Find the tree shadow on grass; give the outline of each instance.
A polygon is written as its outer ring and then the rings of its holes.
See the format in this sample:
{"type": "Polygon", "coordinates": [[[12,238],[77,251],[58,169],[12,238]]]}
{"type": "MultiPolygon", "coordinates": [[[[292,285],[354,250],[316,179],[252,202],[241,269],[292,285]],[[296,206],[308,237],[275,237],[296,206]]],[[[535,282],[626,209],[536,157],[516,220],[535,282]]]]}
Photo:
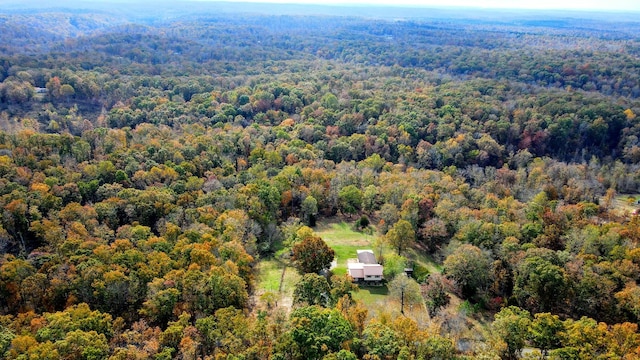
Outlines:
{"type": "Polygon", "coordinates": [[[388,295],[389,291],[386,285],[381,285],[383,286],[362,286],[360,287],[360,291],[368,291],[370,294],[375,295],[388,295]]]}

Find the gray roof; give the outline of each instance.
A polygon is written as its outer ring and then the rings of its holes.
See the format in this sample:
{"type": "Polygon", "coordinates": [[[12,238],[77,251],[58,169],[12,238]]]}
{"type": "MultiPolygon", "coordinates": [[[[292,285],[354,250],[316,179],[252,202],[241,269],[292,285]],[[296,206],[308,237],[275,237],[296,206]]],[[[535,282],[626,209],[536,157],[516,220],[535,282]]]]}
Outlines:
{"type": "Polygon", "coordinates": [[[377,261],[374,254],[372,250],[358,250],[357,252],[358,260],[360,263],[369,264],[377,264],[377,261]]]}

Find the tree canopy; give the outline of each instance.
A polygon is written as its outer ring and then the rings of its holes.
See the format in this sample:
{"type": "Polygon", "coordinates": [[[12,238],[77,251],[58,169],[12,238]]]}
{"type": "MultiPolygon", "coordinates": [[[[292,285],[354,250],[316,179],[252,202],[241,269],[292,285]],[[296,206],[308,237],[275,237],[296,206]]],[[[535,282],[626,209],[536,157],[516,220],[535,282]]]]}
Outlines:
{"type": "Polygon", "coordinates": [[[328,269],[334,258],[335,253],[320,237],[312,235],[295,244],[292,248],[292,258],[298,270],[302,273],[317,273],[324,269],[328,269]]]}
{"type": "Polygon", "coordinates": [[[524,347],[556,359],[640,358],[640,245],[640,117],[640,74],[638,70],[640,22],[631,14],[513,13],[385,7],[326,7],[196,2],[181,7],[169,2],[131,2],[119,9],[102,2],[32,3],[0,7],[0,359],[343,359],[516,358],[524,347]],[[358,247],[371,246],[384,264],[387,283],[361,291],[345,274],[346,259],[358,247]],[[359,237],[319,238],[323,226],[336,220],[348,223],[359,237]],[[325,275],[337,253],[340,266],[325,275]],[[403,275],[411,267],[414,279],[403,275]]]}

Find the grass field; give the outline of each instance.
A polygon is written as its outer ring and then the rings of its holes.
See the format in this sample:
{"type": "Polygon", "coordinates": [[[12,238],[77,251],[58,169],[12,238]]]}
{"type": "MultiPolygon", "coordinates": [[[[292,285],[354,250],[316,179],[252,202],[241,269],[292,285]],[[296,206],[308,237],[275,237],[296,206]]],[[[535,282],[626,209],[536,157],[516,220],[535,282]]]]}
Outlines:
{"type": "Polygon", "coordinates": [[[441,273],[443,269],[441,264],[436,263],[430,256],[413,248],[411,249],[407,249],[403,255],[412,261],[426,267],[429,273],[441,273]]]}
{"type": "MultiPolygon", "coordinates": [[[[360,249],[372,249],[378,256],[380,249],[374,249],[374,244],[376,236],[374,230],[370,229],[371,234],[363,232],[355,231],[351,225],[343,221],[333,220],[327,220],[318,223],[315,232],[336,252],[337,268],[332,271],[336,274],[346,274],[347,260],[350,258],[356,258],[356,252],[360,249]]],[[[403,254],[406,258],[427,268],[430,273],[438,273],[442,271],[441,265],[436,263],[426,254],[414,248],[405,250],[403,254]]],[[[385,245],[382,249],[383,256],[394,251],[385,245]]]]}
{"type": "MultiPolygon", "coordinates": [[[[356,258],[356,250],[371,248],[375,236],[365,233],[357,232],[351,229],[350,225],[344,222],[325,221],[318,224],[314,231],[326,241],[328,245],[334,249],[338,267],[332,270],[334,274],[341,275],[346,274],[347,264],[347,258],[356,258]]],[[[258,297],[267,292],[275,293],[278,304],[290,307],[295,284],[301,279],[295,268],[291,267],[287,262],[279,259],[277,255],[273,258],[261,260],[257,265],[258,276],[256,290],[256,295],[258,297]]],[[[370,294],[368,290],[361,291],[361,295],[365,303],[374,303],[384,298],[386,294],[386,287],[372,289],[370,294]]]]}
{"type": "Polygon", "coordinates": [[[286,263],[276,259],[266,259],[260,261],[257,266],[259,276],[256,289],[256,295],[258,298],[264,293],[269,292],[274,293],[278,304],[286,308],[290,308],[292,304],[292,297],[295,284],[300,280],[300,276],[294,268],[286,265],[286,263]]]}
{"type": "MultiPolygon", "coordinates": [[[[377,255],[381,249],[374,247],[377,234],[372,227],[365,232],[357,231],[347,222],[335,218],[318,222],[314,232],[324,240],[335,252],[337,267],[332,270],[333,274],[340,275],[346,274],[348,259],[356,258],[357,250],[364,249],[372,249],[377,255]]],[[[300,277],[296,270],[286,262],[276,258],[261,260],[258,265],[258,277],[256,293],[258,297],[266,292],[271,292],[275,294],[279,305],[287,307],[291,306],[293,290],[300,277]]],[[[353,294],[354,298],[362,301],[373,312],[392,310],[388,307],[395,301],[388,296],[388,290],[386,286],[373,287],[363,286],[359,291],[353,294]]],[[[441,266],[418,249],[407,249],[402,255],[426,268],[430,272],[442,272],[441,266]]],[[[425,309],[416,308],[412,310],[418,316],[424,316],[425,309]]],[[[383,246],[382,255],[392,253],[393,249],[383,246]]]]}
{"type": "MultiPolygon", "coordinates": [[[[347,260],[351,258],[356,258],[357,250],[362,249],[372,249],[377,255],[381,249],[374,247],[377,235],[374,230],[369,233],[355,231],[350,224],[340,220],[330,219],[318,223],[315,232],[336,252],[337,266],[333,271],[334,274],[346,274],[347,260]]],[[[377,287],[371,286],[361,286],[358,292],[353,293],[354,298],[363,302],[370,311],[370,316],[381,313],[390,313],[398,315],[400,305],[397,300],[389,296],[389,291],[386,285],[377,287]]],[[[441,266],[418,249],[407,249],[401,254],[410,260],[424,267],[430,272],[442,272],[441,266]]],[[[428,314],[424,306],[416,306],[405,309],[405,315],[418,321],[422,321],[428,318],[428,314]]],[[[391,254],[394,250],[385,245],[382,249],[382,255],[391,254]]]]}
{"type": "Polygon", "coordinates": [[[370,286],[361,286],[358,292],[353,293],[353,298],[359,300],[363,301],[364,303],[369,305],[374,304],[384,305],[384,304],[388,299],[388,288],[385,286],[372,287],[370,286]]]}
{"type": "Polygon", "coordinates": [[[283,266],[280,261],[275,260],[271,259],[272,260],[263,260],[258,263],[257,268],[259,275],[258,283],[256,287],[264,292],[272,292],[277,293],[279,290],[281,277],[283,266]]]}
{"type": "Polygon", "coordinates": [[[640,207],[634,203],[638,199],[640,199],[640,194],[623,194],[616,196],[613,202],[613,210],[618,212],[622,214],[627,213],[629,214],[640,207]]]}
{"type": "Polygon", "coordinates": [[[347,262],[348,258],[356,258],[357,249],[372,249],[374,240],[374,236],[364,232],[355,231],[350,224],[343,221],[324,221],[319,223],[315,230],[316,234],[322,238],[335,252],[335,258],[337,262],[337,266],[333,271],[334,274],[341,275],[346,274],[347,262]]]}

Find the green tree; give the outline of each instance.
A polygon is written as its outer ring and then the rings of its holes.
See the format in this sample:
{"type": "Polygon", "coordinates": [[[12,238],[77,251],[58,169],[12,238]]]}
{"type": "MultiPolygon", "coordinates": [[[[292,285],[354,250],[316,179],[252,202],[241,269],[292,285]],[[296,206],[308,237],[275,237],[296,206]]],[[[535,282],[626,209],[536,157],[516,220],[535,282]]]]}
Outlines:
{"type": "Polygon", "coordinates": [[[362,342],[366,349],[368,355],[377,356],[373,359],[392,359],[396,358],[401,349],[402,340],[399,334],[390,327],[377,321],[371,321],[366,327],[363,333],[363,338],[362,342]]]}
{"type": "Polygon", "coordinates": [[[167,327],[160,335],[159,340],[161,345],[177,350],[183,335],[184,330],[189,324],[190,315],[184,312],[179,316],[178,321],[169,322],[167,327]]]}
{"type": "Polygon", "coordinates": [[[91,310],[87,304],[83,303],[66,308],[64,312],[46,313],[44,316],[47,322],[45,326],[37,330],[36,337],[39,341],[43,342],[47,341],[56,342],[64,339],[67,334],[77,330],[84,332],[96,333],[110,338],[113,334],[113,321],[111,315],[91,310]]]}
{"type": "Polygon", "coordinates": [[[417,358],[428,359],[451,360],[456,359],[456,351],[454,343],[451,338],[443,336],[437,334],[433,334],[417,345],[417,358]]]}
{"type": "Polygon", "coordinates": [[[66,99],[66,101],[69,101],[72,96],[75,95],[75,90],[71,85],[67,84],[63,84],[60,88],[60,95],[66,99]]]}
{"type": "Polygon", "coordinates": [[[490,279],[490,258],[478,247],[468,244],[464,244],[453,250],[455,251],[444,260],[444,274],[449,278],[455,281],[456,285],[460,287],[463,296],[467,298],[474,296],[477,292],[485,289],[489,283],[490,279]]]}
{"type": "Polygon", "coordinates": [[[215,268],[209,273],[209,277],[204,285],[205,295],[206,299],[210,302],[211,307],[215,309],[232,306],[240,309],[246,306],[248,299],[248,295],[246,282],[238,275],[231,273],[221,268],[215,268]]]}
{"type": "Polygon", "coordinates": [[[328,306],[331,301],[331,289],[325,277],[314,273],[306,273],[299,282],[296,283],[293,294],[293,300],[294,304],[301,304],[305,303],[309,305],[317,305],[328,306]]]}
{"type": "Polygon", "coordinates": [[[546,311],[550,311],[557,308],[564,301],[567,291],[567,280],[563,268],[540,256],[535,255],[524,259],[517,269],[516,274],[515,284],[513,292],[515,297],[520,305],[535,312],[546,311]]]}
{"type": "Polygon", "coordinates": [[[350,216],[357,213],[361,208],[363,199],[363,195],[361,190],[354,185],[349,185],[344,187],[339,191],[338,196],[340,209],[343,214],[347,214],[350,216]]]}
{"type": "Polygon", "coordinates": [[[384,256],[383,261],[384,266],[383,270],[383,274],[386,280],[390,280],[394,278],[398,275],[404,274],[406,268],[408,264],[408,261],[405,257],[392,253],[384,256]]]}
{"type": "Polygon", "coordinates": [[[504,308],[496,315],[491,327],[494,334],[507,344],[507,345],[502,357],[503,359],[514,360],[519,358],[527,337],[529,325],[531,324],[530,315],[527,311],[511,305],[510,307],[504,308]]]}
{"type": "Polygon", "coordinates": [[[154,323],[163,325],[167,323],[173,316],[174,309],[180,298],[180,292],[176,287],[171,287],[172,283],[161,278],[157,278],[148,284],[147,300],[143,304],[139,314],[147,317],[154,323]]]}
{"type": "Polygon", "coordinates": [[[364,211],[371,213],[378,210],[381,206],[382,200],[378,191],[377,187],[374,185],[368,185],[364,190],[363,195],[363,199],[362,206],[364,211]]]}
{"type": "Polygon", "coordinates": [[[0,325],[0,357],[4,357],[5,352],[6,353],[10,346],[12,341],[15,337],[14,333],[4,326],[0,325]]]}
{"type": "Polygon", "coordinates": [[[334,110],[338,110],[339,104],[338,99],[334,94],[330,93],[326,93],[321,99],[321,103],[324,108],[334,110]]]}
{"type": "Polygon", "coordinates": [[[339,300],[346,296],[350,299],[352,298],[351,293],[355,292],[359,289],[357,285],[353,283],[353,279],[348,275],[338,276],[340,275],[334,275],[330,277],[331,296],[332,304],[336,304],[339,300]]]}
{"type": "Polygon", "coordinates": [[[249,322],[243,311],[232,307],[217,309],[214,315],[203,318],[197,320],[195,326],[202,337],[202,341],[207,353],[212,353],[217,349],[225,353],[234,354],[238,354],[242,352],[248,344],[249,330],[249,322]]]}
{"type": "Polygon", "coordinates": [[[303,201],[301,205],[301,215],[304,222],[309,226],[313,227],[316,223],[316,216],[318,213],[318,202],[313,196],[309,195],[303,201]]]}
{"type": "Polygon", "coordinates": [[[329,354],[324,357],[323,356],[323,360],[357,360],[357,356],[348,350],[343,349],[338,352],[329,354]]]}
{"type": "Polygon", "coordinates": [[[406,220],[400,220],[395,223],[391,229],[387,232],[386,237],[387,241],[391,246],[397,250],[397,254],[400,255],[402,251],[408,247],[412,246],[415,242],[416,235],[414,230],[410,222],[406,220]]]}
{"type": "Polygon", "coordinates": [[[405,304],[412,306],[418,304],[422,304],[423,299],[421,295],[419,284],[414,280],[403,274],[400,274],[390,281],[388,285],[390,292],[390,294],[399,300],[401,305],[401,313],[404,314],[404,308],[405,304]]]}
{"type": "Polygon", "coordinates": [[[357,220],[355,224],[357,229],[359,230],[363,230],[367,229],[370,223],[369,217],[364,216],[360,217],[361,218],[357,220]]]}
{"type": "Polygon", "coordinates": [[[561,332],[564,331],[564,326],[558,315],[554,315],[549,313],[536,313],[529,327],[529,338],[533,346],[541,349],[543,356],[547,355],[549,350],[559,348],[561,345],[561,332]]]}
{"type": "Polygon", "coordinates": [[[107,339],[104,334],[99,334],[94,331],[87,332],[79,330],[75,330],[66,334],[63,340],[56,342],[55,345],[62,358],[72,360],[97,360],[106,358],[109,352],[109,347],[107,341],[107,339]]]}
{"type": "Polygon", "coordinates": [[[308,306],[294,310],[291,314],[290,324],[291,328],[289,331],[295,347],[301,359],[311,359],[309,360],[321,359],[329,353],[339,352],[343,347],[344,343],[351,340],[355,335],[352,327],[348,321],[344,318],[340,312],[334,309],[327,309],[317,306],[308,306]]]}

